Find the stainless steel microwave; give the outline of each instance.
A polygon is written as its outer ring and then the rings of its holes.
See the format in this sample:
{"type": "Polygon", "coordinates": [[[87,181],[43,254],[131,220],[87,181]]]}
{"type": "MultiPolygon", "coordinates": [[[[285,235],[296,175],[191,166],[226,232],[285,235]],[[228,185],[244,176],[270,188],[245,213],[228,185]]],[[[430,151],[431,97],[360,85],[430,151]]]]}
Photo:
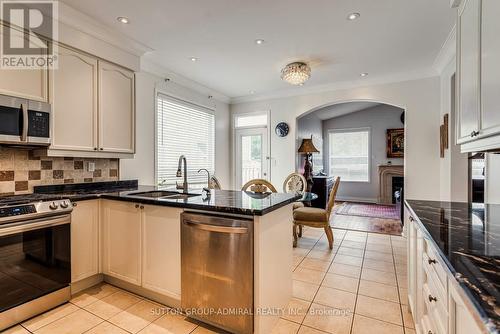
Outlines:
{"type": "Polygon", "coordinates": [[[51,142],[51,108],[50,104],[31,100],[8,96],[4,95],[0,95],[0,144],[19,145],[25,145],[48,146],[51,142]]]}

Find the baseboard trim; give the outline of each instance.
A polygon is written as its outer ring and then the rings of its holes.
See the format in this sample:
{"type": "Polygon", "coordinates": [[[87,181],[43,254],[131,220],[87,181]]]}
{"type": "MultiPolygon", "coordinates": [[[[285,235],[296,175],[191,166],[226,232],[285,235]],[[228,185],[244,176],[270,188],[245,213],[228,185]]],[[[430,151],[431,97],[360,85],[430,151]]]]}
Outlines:
{"type": "Polygon", "coordinates": [[[71,294],[73,295],[79,292],[89,288],[103,282],[104,279],[103,274],[97,274],[90,277],[71,283],[71,294]]]}
{"type": "Polygon", "coordinates": [[[355,202],[366,203],[377,204],[377,199],[375,198],[370,198],[354,197],[346,196],[340,197],[340,196],[336,198],[336,201],[355,202]]]}

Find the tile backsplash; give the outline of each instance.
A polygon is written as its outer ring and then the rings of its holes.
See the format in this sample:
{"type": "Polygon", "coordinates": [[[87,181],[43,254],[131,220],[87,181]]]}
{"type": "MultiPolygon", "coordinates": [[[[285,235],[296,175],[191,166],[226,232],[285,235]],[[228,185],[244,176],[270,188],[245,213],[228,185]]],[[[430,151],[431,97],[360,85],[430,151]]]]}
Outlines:
{"type": "Polygon", "coordinates": [[[106,181],[114,181],[118,180],[119,170],[119,159],[78,158],[58,157],[34,157],[33,151],[24,149],[0,147],[0,196],[6,195],[32,193],[34,186],[67,183],[76,183],[106,181]],[[95,163],[95,171],[91,172],[87,171],[87,165],[89,161],[95,163]]]}

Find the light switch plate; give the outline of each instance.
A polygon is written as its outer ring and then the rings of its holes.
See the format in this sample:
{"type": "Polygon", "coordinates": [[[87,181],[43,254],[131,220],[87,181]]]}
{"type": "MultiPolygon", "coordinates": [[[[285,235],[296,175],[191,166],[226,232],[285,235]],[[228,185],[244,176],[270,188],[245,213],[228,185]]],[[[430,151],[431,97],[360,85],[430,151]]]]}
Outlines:
{"type": "Polygon", "coordinates": [[[95,170],[95,163],[93,162],[87,162],[87,171],[90,172],[94,172],[95,170]]]}

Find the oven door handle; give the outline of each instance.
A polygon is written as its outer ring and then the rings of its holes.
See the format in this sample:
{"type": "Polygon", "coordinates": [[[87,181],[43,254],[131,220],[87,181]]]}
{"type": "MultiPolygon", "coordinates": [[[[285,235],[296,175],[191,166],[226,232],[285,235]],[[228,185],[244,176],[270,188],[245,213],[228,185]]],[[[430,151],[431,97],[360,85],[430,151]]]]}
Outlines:
{"type": "Polygon", "coordinates": [[[61,216],[46,218],[35,219],[27,221],[23,221],[4,225],[0,225],[0,237],[26,232],[34,230],[40,229],[62,225],[71,223],[71,215],[67,214],[61,216]]]}
{"type": "Polygon", "coordinates": [[[23,117],[22,128],[21,141],[23,142],[27,142],[28,134],[28,125],[29,127],[28,120],[28,104],[23,104],[25,103],[21,104],[22,116],[23,117]]]}

